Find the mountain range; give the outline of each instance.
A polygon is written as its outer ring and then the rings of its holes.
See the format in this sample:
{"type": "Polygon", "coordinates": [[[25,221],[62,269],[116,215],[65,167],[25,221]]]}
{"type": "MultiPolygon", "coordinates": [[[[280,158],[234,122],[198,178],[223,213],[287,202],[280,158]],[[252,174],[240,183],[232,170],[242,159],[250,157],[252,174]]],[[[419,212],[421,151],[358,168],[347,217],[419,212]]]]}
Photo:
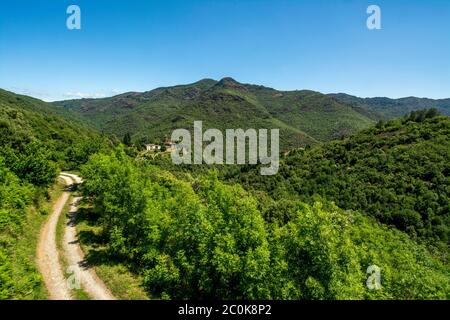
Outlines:
{"type": "Polygon", "coordinates": [[[199,120],[203,121],[204,128],[217,128],[223,130],[229,128],[256,128],[280,128],[281,148],[285,150],[337,139],[353,134],[372,125],[377,121],[403,116],[412,111],[428,108],[435,108],[445,115],[450,115],[450,99],[436,100],[412,97],[399,99],[379,98],[361,98],[342,93],[336,94],[327,94],[306,90],[282,91],[258,85],[240,83],[231,78],[224,78],[218,81],[207,78],[191,84],[157,88],[146,92],[129,92],[107,98],[67,100],[48,103],[32,98],[15,94],[2,90],[1,93],[5,101],[23,100],[28,111],[51,114],[120,138],[129,132],[135,143],[144,143],[157,142],[169,137],[172,131],[177,128],[192,129],[194,121],[199,120]]]}
{"type": "Polygon", "coordinates": [[[159,140],[169,136],[172,130],[178,128],[192,128],[194,120],[202,120],[205,126],[219,129],[234,128],[281,128],[282,149],[314,144],[335,139],[355,133],[381,119],[388,119],[406,114],[413,110],[435,107],[445,114],[450,114],[450,99],[440,100],[409,98],[395,100],[386,98],[363,99],[343,94],[325,94],[307,90],[281,91],[258,85],[240,83],[231,78],[224,78],[218,81],[207,78],[191,84],[159,88],[145,92],[130,92],[107,98],[58,101],[52,104],[84,120],[91,125],[107,134],[114,134],[121,138],[127,133],[131,134],[134,141],[145,143],[159,140]]]}
{"type": "Polygon", "coordinates": [[[338,94],[332,94],[328,95],[341,102],[354,107],[358,107],[373,112],[375,117],[379,119],[390,119],[402,116],[410,112],[425,109],[436,108],[442,115],[450,115],[450,99],[439,99],[435,100],[426,98],[408,97],[397,99],[392,99],[384,97],[368,98],[361,98],[342,93],[338,94]]]}

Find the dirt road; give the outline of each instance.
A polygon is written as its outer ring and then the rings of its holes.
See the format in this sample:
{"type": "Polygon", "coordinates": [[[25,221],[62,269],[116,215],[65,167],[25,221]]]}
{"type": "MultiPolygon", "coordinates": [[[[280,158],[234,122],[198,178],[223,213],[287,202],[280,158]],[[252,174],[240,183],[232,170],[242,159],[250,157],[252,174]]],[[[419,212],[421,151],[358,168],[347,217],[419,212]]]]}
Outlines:
{"type": "MultiPolygon", "coordinates": [[[[53,300],[69,300],[74,299],[72,289],[80,285],[83,289],[92,299],[99,300],[114,300],[113,296],[100,279],[96,275],[94,270],[85,267],[85,257],[78,243],[75,221],[78,201],[82,198],[74,198],[70,208],[68,224],[65,225],[63,244],[64,255],[69,265],[69,270],[63,270],[56,242],[56,230],[59,218],[65,205],[70,197],[70,191],[66,190],[56,202],[49,218],[42,228],[39,240],[37,252],[37,264],[42,275],[49,294],[49,298],[53,300]],[[64,271],[66,271],[69,275],[68,279],[65,278],[64,271]]],[[[73,174],[61,173],[60,178],[64,180],[68,188],[74,183],[81,183],[81,178],[73,174]]]]}
{"type": "MultiPolygon", "coordinates": [[[[56,244],[56,229],[59,218],[64,206],[68,200],[70,195],[70,191],[65,191],[56,202],[49,217],[49,218],[42,228],[37,249],[37,263],[45,284],[49,293],[49,298],[53,300],[68,300],[72,299],[72,294],[69,288],[63,273],[56,244]]],[[[67,186],[73,185],[72,178],[61,176],[60,178],[64,180],[67,186]]]]}

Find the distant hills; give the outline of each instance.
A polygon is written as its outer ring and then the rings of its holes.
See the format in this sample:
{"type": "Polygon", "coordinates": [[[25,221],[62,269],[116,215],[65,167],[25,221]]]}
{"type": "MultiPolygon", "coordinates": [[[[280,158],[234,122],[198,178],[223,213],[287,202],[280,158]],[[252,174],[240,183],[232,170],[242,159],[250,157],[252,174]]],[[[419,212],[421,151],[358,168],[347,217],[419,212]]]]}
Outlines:
{"type": "Polygon", "coordinates": [[[413,98],[398,99],[378,98],[364,99],[344,94],[322,94],[318,92],[302,90],[296,91],[280,91],[263,86],[240,83],[231,78],[224,78],[219,81],[204,79],[192,84],[158,88],[147,92],[130,92],[108,98],[59,101],[52,104],[71,112],[108,134],[114,134],[121,138],[127,133],[131,134],[134,141],[150,142],[167,137],[174,128],[192,128],[193,120],[202,120],[205,127],[212,127],[221,129],[230,128],[281,128],[282,148],[298,147],[335,139],[355,133],[369,126],[380,119],[389,119],[407,114],[411,111],[434,107],[444,114],[450,114],[450,100],[437,100],[413,98]]]}
{"type": "Polygon", "coordinates": [[[391,119],[396,117],[400,117],[413,111],[432,108],[436,108],[442,115],[450,115],[450,99],[442,99],[436,100],[425,98],[409,97],[397,99],[392,99],[384,97],[370,98],[361,98],[341,93],[339,94],[330,94],[330,96],[341,102],[356,108],[361,108],[370,112],[368,115],[373,118],[380,119],[391,119]]]}
{"type": "Polygon", "coordinates": [[[192,84],[159,88],[143,93],[131,92],[108,98],[72,100],[56,102],[54,104],[72,112],[94,124],[104,132],[122,137],[128,132],[132,134],[133,140],[148,142],[168,136],[174,128],[192,128],[194,120],[202,120],[205,127],[212,127],[220,129],[233,128],[281,128],[282,149],[314,144],[354,133],[371,125],[376,121],[357,108],[347,105],[330,96],[311,91],[280,91],[262,86],[240,83],[231,78],[225,78],[219,81],[204,79],[192,84]]]}
{"type": "Polygon", "coordinates": [[[281,147],[285,150],[337,139],[353,134],[372,125],[379,120],[385,120],[402,116],[416,110],[431,108],[435,108],[445,115],[450,115],[450,99],[436,100],[412,97],[400,99],[378,98],[360,98],[345,94],[325,94],[307,90],[281,91],[258,85],[240,83],[231,78],[224,78],[218,81],[207,78],[191,84],[159,88],[145,92],[130,92],[106,98],[94,99],[83,99],[60,101],[50,104],[28,97],[15,95],[27,100],[28,109],[35,109],[62,117],[80,123],[110,135],[116,135],[120,140],[125,134],[130,133],[135,143],[146,143],[158,141],[170,136],[173,129],[180,128],[192,129],[194,120],[202,120],[205,128],[216,128],[220,129],[233,128],[281,128],[281,147]]]}

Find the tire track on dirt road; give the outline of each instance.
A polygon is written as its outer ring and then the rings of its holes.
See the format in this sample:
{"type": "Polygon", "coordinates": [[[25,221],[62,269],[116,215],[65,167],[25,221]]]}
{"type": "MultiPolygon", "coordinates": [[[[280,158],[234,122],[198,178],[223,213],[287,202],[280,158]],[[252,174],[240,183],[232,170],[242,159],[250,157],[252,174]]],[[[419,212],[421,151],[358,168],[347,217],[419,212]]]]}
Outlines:
{"type": "Polygon", "coordinates": [[[70,197],[70,188],[74,183],[78,184],[82,182],[81,178],[75,175],[66,173],[62,173],[59,177],[65,181],[67,188],[56,202],[48,219],[41,230],[37,251],[37,265],[43,277],[45,285],[49,293],[49,298],[53,300],[70,300],[74,299],[71,289],[73,285],[79,284],[90,297],[95,300],[114,300],[114,297],[92,268],[86,267],[86,261],[85,256],[79,244],[76,228],[76,217],[78,204],[82,197],[75,197],[71,203],[68,220],[64,227],[63,248],[65,258],[69,265],[70,271],[73,275],[69,277],[69,281],[66,279],[63,271],[56,240],[56,231],[59,219],[65,205],[70,197]]]}

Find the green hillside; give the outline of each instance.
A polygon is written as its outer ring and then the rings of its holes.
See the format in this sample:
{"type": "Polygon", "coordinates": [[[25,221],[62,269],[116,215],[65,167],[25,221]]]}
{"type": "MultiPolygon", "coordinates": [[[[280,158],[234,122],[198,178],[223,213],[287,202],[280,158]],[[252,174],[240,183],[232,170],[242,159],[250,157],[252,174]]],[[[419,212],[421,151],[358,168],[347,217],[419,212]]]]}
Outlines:
{"type": "Polygon", "coordinates": [[[359,111],[323,94],[309,91],[280,91],[260,86],[242,84],[230,78],[225,78],[217,82],[208,78],[192,84],[157,89],[142,93],[128,93],[106,99],[85,99],[56,102],[55,104],[93,121],[97,127],[107,133],[121,137],[128,132],[132,134],[134,141],[150,142],[169,136],[174,128],[191,128],[194,120],[203,120],[205,128],[212,127],[220,129],[231,128],[281,128],[282,149],[315,144],[319,141],[326,141],[356,132],[369,126],[374,121],[359,111]]]}
{"type": "Polygon", "coordinates": [[[104,139],[95,131],[81,124],[81,120],[71,120],[74,116],[57,108],[50,104],[36,99],[0,90],[0,144],[1,148],[0,155],[4,157],[13,164],[13,159],[8,159],[11,154],[21,155],[26,152],[26,148],[32,145],[41,148],[47,155],[49,159],[54,162],[62,169],[70,169],[87,160],[87,155],[93,152],[99,144],[104,143],[104,139]]]}
{"type": "Polygon", "coordinates": [[[318,92],[308,91],[294,91],[282,92],[262,87],[250,86],[249,90],[256,98],[259,104],[263,106],[274,117],[286,123],[307,133],[320,141],[327,141],[335,139],[355,133],[371,125],[373,121],[360,111],[318,92]]]}
{"type": "Polygon", "coordinates": [[[371,116],[376,119],[390,119],[403,116],[413,111],[434,108],[444,115],[450,115],[450,99],[440,99],[436,100],[424,98],[410,97],[396,99],[392,99],[383,97],[373,98],[360,98],[342,93],[340,94],[330,94],[330,96],[341,102],[354,107],[358,107],[371,113],[371,116]]]}
{"type": "Polygon", "coordinates": [[[385,224],[394,226],[408,233],[411,237],[441,244],[446,248],[450,237],[450,117],[434,117],[434,111],[422,111],[401,119],[379,124],[356,135],[342,140],[328,143],[310,149],[293,151],[282,160],[279,173],[270,177],[262,177],[257,174],[257,168],[246,168],[228,173],[228,179],[241,183],[248,189],[264,191],[276,199],[289,199],[313,202],[316,196],[333,201],[342,209],[352,209],[373,217],[385,224]]]}

